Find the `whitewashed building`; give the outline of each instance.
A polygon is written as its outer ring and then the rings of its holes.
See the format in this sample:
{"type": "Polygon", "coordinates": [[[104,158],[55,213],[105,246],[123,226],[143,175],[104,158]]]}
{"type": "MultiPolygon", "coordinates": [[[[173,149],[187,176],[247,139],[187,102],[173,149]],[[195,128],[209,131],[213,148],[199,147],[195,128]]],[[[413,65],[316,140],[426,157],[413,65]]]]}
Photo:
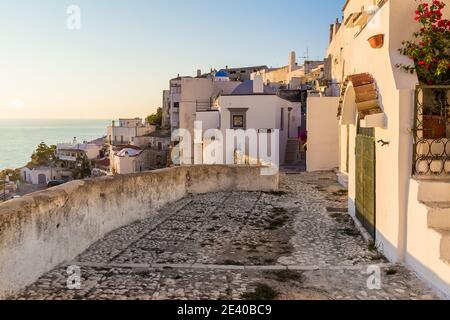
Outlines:
{"type": "MultiPolygon", "coordinates": [[[[450,163],[449,127],[438,137],[432,137],[426,129],[424,109],[427,103],[426,88],[418,87],[419,82],[416,74],[409,74],[397,68],[397,64],[414,64],[407,57],[400,54],[398,49],[402,47],[402,41],[412,39],[412,34],[421,27],[413,21],[418,2],[411,0],[374,1],[370,0],[348,0],[343,9],[343,20],[332,25],[327,53],[332,83],[330,87],[339,98],[334,107],[338,110],[339,157],[340,181],[349,187],[349,211],[366,229],[373,237],[378,248],[392,262],[404,263],[411,267],[422,277],[446,294],[450,295],[450,163]],[[380,39],[376,45],[368,41],[373,37],[380,39]]],[[[444,9],[444,16],[450,17],[450,5],[444,9]]],[[[450,88],[446,88],[448,102],[450,88]]],[[[448,108],[445,112],[450,116],[448,108]]]]}
{"type": "Polygon", "coordinates": [[[72,172],[66,169],[58,167],[43,166],[32,168],[24,167],[20,169],[20,173],[21,181],[31,184],[36,185],[47,185],[48,182],[54,180],[69,180],[73,178],[72,172]]]}
{"type": "Polygon", "coordinates": [[[111,156],[110,160],[111,172],[114,174],[128,174],[140,172],[148,170],[149,168],[148,162],[146,160],[146,152],[142,149],[138,147],[129,145],[127,146],[119,147],[115,147],[111,156]]]}
{"type": "Polygon", "coordinates": [[[112,121],[112,125],[107,128],[107,140],[110,145],[123,145],[132,144],[137,137],[140,137],[155,131],[156,127],[145,122],[140,118],[135,118],[131,119],[119,119],[119,121],[112,121]]]}

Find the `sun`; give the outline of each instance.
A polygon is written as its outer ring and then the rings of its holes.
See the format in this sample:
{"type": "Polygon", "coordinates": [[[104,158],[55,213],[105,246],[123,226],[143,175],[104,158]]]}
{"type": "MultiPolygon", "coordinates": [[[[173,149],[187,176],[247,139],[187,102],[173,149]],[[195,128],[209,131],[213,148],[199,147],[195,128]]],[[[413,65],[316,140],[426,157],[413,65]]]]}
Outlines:
{"type": "Polygon", "coordinates": [[[8,102],[8,106],[13,109],[23,109],[25,106],[25,102],[23,100],[19,99],[10,99],[8,102]]]}

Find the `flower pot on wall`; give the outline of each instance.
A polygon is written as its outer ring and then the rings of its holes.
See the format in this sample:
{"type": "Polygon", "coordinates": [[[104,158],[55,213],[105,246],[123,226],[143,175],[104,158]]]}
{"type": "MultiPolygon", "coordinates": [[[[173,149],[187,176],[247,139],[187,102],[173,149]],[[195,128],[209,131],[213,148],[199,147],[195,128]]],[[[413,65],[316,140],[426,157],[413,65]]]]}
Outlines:
{"type": "Polygon", "coordinates": [[[445,138],[446,136],[446,121],[445,116],[435,115],[423,115],[423,138],[426,139],[438,139],[445,138]]]}
{"type": "Polygon", "coordinates": [[[384,44],[384,34],[378,34],[369,38],[368,41],[372,48],[377,49],[382,48],[384,44]]]}

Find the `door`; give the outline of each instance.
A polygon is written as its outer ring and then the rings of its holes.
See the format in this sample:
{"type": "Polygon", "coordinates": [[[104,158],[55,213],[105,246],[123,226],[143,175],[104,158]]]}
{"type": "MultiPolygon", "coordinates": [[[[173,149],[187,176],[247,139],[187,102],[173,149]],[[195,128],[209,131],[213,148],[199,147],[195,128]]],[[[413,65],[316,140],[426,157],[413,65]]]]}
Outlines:
{"type": "Polygon", "coordinates": [[[38,184],[43,185],[47,183],[46,175],[44,174],[39,174],[38,177],[38,184]]]}
{"type": "Polygon", "coordinates": [[[375,140],[374,128],[360,128],[358,123],[358,132],[356,138],[356,165],[356,215],[358,219],[373,238],[375,238],[376,222],[376,163],[375,140]]]}

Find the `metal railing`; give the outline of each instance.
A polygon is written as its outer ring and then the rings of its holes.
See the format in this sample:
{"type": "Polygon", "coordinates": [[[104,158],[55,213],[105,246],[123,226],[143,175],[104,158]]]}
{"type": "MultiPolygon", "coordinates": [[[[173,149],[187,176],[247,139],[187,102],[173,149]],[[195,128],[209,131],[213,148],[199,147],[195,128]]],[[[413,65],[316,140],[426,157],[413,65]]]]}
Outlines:
{"type": "Polygon", "coordinates": [[[414,139],[413,162],[413,175],[426,176],[450,176],[450,85],[436,85],[432,86],[418,85],[415,90],[414,121],[413,131],[414,139]]]}
{"type": "Polygon", "coordinates": [[[207,111],[211,111],[215,110],[215,104],[213,99],[209,99],[211,100],[202,100],[204,101],[198,100],[196,102],[196,111],[198,112],[207,111]]]}

